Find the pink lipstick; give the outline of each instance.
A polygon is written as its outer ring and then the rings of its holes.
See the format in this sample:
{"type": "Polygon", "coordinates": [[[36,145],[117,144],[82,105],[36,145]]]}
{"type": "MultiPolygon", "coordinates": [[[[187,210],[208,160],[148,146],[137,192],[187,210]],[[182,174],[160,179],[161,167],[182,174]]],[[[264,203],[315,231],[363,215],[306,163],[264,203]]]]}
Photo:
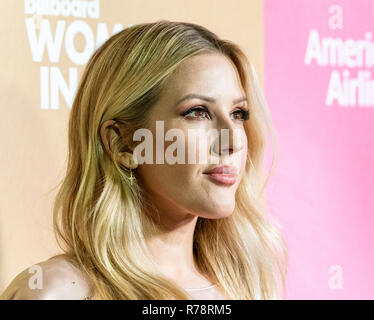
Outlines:
{"type": "Polygon", "coordinates": [[[235,185],[237,172],[236,167],[232,166],[219,166],[221,167],[216,167],[212,169],[205,172],[204,172],[212,181],[222,185],[230,186],[234,184],[235,185]]]}

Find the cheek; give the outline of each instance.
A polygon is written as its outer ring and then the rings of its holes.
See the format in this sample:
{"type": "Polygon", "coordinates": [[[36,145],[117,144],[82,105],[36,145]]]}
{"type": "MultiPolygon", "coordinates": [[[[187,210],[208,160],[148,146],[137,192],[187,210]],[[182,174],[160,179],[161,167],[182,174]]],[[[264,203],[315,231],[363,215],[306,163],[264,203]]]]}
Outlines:
{"type": "Polygon", "coordinates": [[[189,174],[190,174],[188,169],[185,165],[179,164],[172,165],[164,163],[166,164],[151,164],[153,165],[145,164],[139,166],[137,172],[140,178],[146,186],[151,187],[155,190],[169,188],[169,189],[178,187],[181,184],[188,179],[189,174]]]}
{"type": "Polygon", "coordinates": [[[240,178],[241,180],[245,172],[246,168],[247,158],[248,158],[247,147],[244,152],[244,149],[242,153],[241,166],[241,176],[240,178]]]}
{"type": "Polygon", "coordinates": [[[152,195],[155,196],[153,200],[159,202],[161,198],[165,200],[166,199],[172,200],[173,203],[185,204],[185,199],[189,198],[193,193],[194,188],[196,188],[196,169],[193,165],[177,164],[171,165],[166,163],[164,164],[140,165],[138,172],[139,178],[143,187],[152,195]]]}
{"type": "Polygon", "coordinates": [[[138,167],[137,172],[142,183],[148,190],[151,190],[155,193],[173,194],[177,192],[177,189],[186,188],[192,182],[197,169],[195,165],[188,163],[188,130],[180,126],[177,131],[175,128],[177,127],[171,120],[171,123],[164,122],[164,131],[157,137],[157,131],[154,126],[149,130],[152,132],[153,144],[152,152],[153,164],[142,164],[138,167]]]}
{"type": "Polygon", "coordinates": [[[245,167],[248,155],[248,143],[246,138],[245,138],[243,146],[242,155],[242,164],[243,168],[245,167]]]}

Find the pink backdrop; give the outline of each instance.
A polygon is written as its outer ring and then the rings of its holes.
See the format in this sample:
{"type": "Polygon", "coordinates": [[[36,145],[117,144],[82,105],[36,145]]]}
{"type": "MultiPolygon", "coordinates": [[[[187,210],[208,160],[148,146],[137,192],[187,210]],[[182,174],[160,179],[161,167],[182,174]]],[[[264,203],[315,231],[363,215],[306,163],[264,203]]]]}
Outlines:
{"type": "Polygon", "coordinates": [[[281,230],[288,243],[290,259],[288,283],[288,299],[374,299],[374,167],[374,81],[370,73],[364,84],[357,81],[361,86],[359,90],[353,85],[361,70],[373,73],[374,57],[374,0],[335,0],[264,0],[265,53],[265,94],[273,119],[279,143],[279,159],[277,169],[268,190],[270,212],[283,225],[281,230]],[[336,51],[337,57],[335,65],[333,56],[324,54],[323,48],[331,49],[328,38],[336,39],[332,43],[339,43],[339,38],[344,45],[344,51],[336,51]],[[368,50],[360,66],[359,49],[365,39],[368,50]],[[343,97],[350,91],[351,102],[343,97]],[[339,57],[345,57],[340,64],[339,57]],[[355,101],[355,94],[361,94],[355,101]]]}

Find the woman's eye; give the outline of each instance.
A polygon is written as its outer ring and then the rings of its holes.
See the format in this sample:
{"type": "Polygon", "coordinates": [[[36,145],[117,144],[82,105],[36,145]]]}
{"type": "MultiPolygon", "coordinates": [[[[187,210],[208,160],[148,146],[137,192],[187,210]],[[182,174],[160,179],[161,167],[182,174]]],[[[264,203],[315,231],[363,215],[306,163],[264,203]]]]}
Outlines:
{"type": "MultiPolygon", "coordinates": [[[[194,118],[207,118],[207,119],[211,118],[209,113],[207,109],[204,107],[198,107],[196,108],[192,108],[186,111],[181,115],[184,116],[188,116],[192,114],[193,119],[194,118]]],[[[235,111],[231,114],[235,117],[231,118],[233,120],[237,120],[244,121],[249,119],[249,111],[248,111],[244,109],[240,109],[235,111]]]]}
{"type": "Polygon", "coordinates": [[[210,117],[209,112],[204,108],[192,108],[183,113],[182,116],[186,116],[191,114],[195,114],[197,116],[193,116],[193,118],[199,118],[203,117],[204,119],[204,115],[208,115],[207,119],[208,118],[210,117]]]}
{"type": "Polygon", "coordinates": [[[239,120],[244,121],[249,119],[249,111],[243,109],[235,111],[231,114],[234,115],[234,119],[232,120],[239,120]]]}

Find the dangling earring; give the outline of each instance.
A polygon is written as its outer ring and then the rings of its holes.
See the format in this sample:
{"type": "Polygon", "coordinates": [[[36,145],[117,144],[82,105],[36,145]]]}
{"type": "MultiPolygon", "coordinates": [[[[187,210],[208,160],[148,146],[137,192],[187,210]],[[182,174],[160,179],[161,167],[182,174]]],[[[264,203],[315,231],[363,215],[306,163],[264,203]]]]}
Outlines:
{"type": "Polygon", "coordinates": [[[130,177],[128,178],[130,181],[130,185],[134,184],[133,183],[133,180],[137,179],[135,178],[136,177],[132,175],[132,170],[130,167],[130,177]]]}
{"type": "Polygon", "coordinates": [[[125,157],[125,165],[130,171],[130,177],[128,177],[129,181],[130,181],[130,185],[133,185],[133,180],[135,180],[136,179],[134,175],[132,173],[132,169],[133,169],[137,168],[138,164],[133,154],[128,152],[126,152],[124,153],[125,157]]]}

